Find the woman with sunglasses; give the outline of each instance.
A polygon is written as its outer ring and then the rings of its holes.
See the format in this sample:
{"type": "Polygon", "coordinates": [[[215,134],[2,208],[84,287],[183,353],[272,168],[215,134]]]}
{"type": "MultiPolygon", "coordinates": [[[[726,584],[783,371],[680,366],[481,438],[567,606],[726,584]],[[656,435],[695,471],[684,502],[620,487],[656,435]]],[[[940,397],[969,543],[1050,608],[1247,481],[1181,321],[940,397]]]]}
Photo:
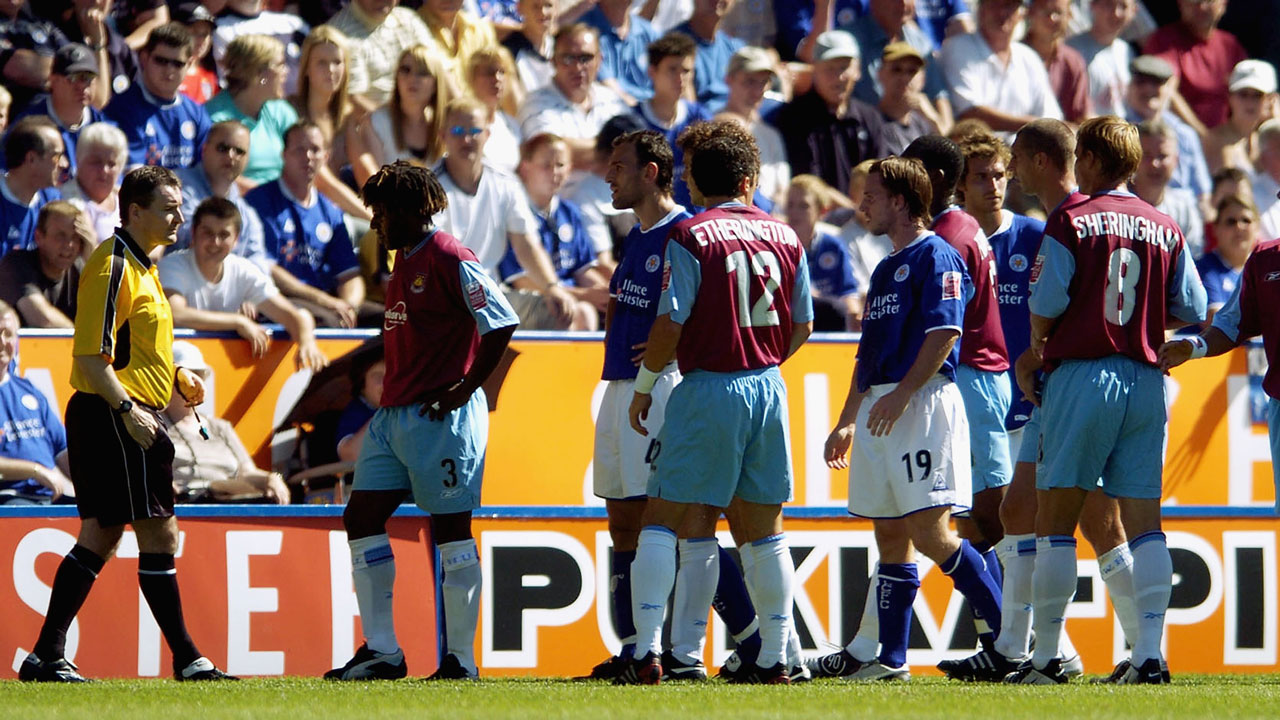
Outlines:
{"type": "Polygon", "coordinates": [[[351,140],[349,152],[357,185],[361,186],[383,166],[401,159],[427,166],[433,165],[442,155],[441,132],[449,94],[444,67],[435,53],[425,45],[417,45],[404,50],[397,64],[395,88],[389,104],[373,112],[358,128],[351,140]]]}
{"type": "Polygon", "coordinates": [[[265,182],[277,179],[281,173],[284,131],[298,121],[298,114],[284,98],[285,83],[288,73],[283,45],[277,39],[264,35],[242,35],[231,42],[223,59],[226,89],[207,103],[205,107],[212,121],[237,120],[251,130],[248,162],[238,182],[243,191],[265,182]]]}
{"type": "Polygon", "coordinates": [[[1214,235],[1217,240],[1217,246],[1198,260],[1196,264],[1208,297],[1208,316],[1202,327],[1207,328],[1212,322],[1214,314],[1225,304],[1237,287],[1245,263],[1259,240],[1259,217],[1253,202],[1247,196],[1229,195],[1220,200],[1215,207],[1216,215],[1213,225],[1214,235]]]}

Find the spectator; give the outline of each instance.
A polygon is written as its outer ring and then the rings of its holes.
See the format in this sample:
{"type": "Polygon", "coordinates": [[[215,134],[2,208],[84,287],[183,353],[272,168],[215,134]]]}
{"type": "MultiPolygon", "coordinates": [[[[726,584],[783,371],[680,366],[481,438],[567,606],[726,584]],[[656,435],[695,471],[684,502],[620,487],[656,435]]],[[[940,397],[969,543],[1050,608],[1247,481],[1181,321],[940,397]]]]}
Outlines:
{"type": "Polygon", "coordinates": [[[1067,44],[1080,53],[1085,63],[1089,81],[1089,93],[1093,109],[1099,115],[1123,115],[1124,100],[1130,79],[1131,46],[1120,36],[1133,20],[1137,11],[1137,0],[1091,0],[1092,24],[1088,30],[1069,39],[1067,44]]]}
{"type": "Polygon", "coordinates": [[[258,186],[245,195],[245,201],[256,210],[263,223],[267,253],[276,261],[271,266],[271,278],[287,298],[314,315],[318,324],[325,327],[355,327],[358,319],[363,323],[381,322],[381,309],[364,307],[365,289],[342,212],[314,189],[319,168],[327,162],[328,144],[323,132],[314,124],[300,123],[286,130],[284,141],[284,166],[279,180],[258,186]]]}
{"type": "Polygon", "coordinates": [[[135,51],[113,25],[109,17],[111,0],[64,0],[58,3],[42,3],[39,11],[64,34],[67,42],[82,44],[90,49],[98,70],[93,89],[93,107],[103,109],[113,96],[126,90],[138,72],[138,65],[135,51]]]}
{"type": "Polygon", "coordinates": [[[560,284],[553,265],[537,238],[538,226],[530,211],[527,199],[516,178],[486,166],[483,160],[483,147],[487,138],[485,106],[473,98],[465,97],[452,100],[447,111],[443,137],[446,153],[436,174],[448,198],[448,206],[433,218],[434,226],[462,241],[476,256],[479,263],[492,275],[496,275],[498,265],[510,246],[536,292],[509,292],[508,297],[524,325],[565,328],[572,322],[576,301],[560,284]]]}
{"type": "Polygon", "coordinates": [[[355,191],[339,178],[349,161],[349,136],[355,132],[356,116],[348,94],[348,64],[347,41],[341,32],[328,25],[322,25],[311,30],[302,47],[297,91],[289,100],[300,120],[307,120],[318,125],[330,141],[330,160],[317,177],[317,189],[337,205],[349,216],[369,220],[371,214],[355,191]]]}
{"type": "Polygon", "coordinates": [[[598,79],[616,91],[630,105],[653,96],[652,71],[657,62],[647,55],[650,45],[662,35],[644,17],[631,11],[631,0],[600,0],[581,20],[598,31],[601,61],[598,79]]]}
{"type": "Polygon", "coordinates": [[[599,263],[605,271],[612,273],[624,250],[622,243],[638,219],[631,209],[618,209],[613,206],[611,188],[604,178],[607,173],[614,140],[627,133],[644,130],[644,125],[634,114],[628,113],[613,117],[605,123],[596,139],[593,163],[587,172],[571,176],[561,194],[579,207],[599,263]]]}
{"type": "Polygon", "coordinates": [[[859,74],[859,50],[851,35],[839,30],[825,32],[818,39],[814,52],[813,87],[780,109],[775,123],[786,144],[792,174],[814,174],[842,192],[848,192],[851,168],[862,160],[878,157],[880,153],[874,144],[868,121],[878,121],[878,110],[852,99],[850,94],[859,74]]]}
{"type": "Polygon", "coordinates": [[[370,112],[388,102],[395,88],[396,68],[403,52],[416,45],[435,46],[430,31],[415,12],[407,8],[396,7],[398,0],[352,0],[349,4],[331,18],[329,24],[349,38],[348,90],[354,100],[366,111],[370,112]]]}
{"type": "MultiPolygon", "coordinates": [[[[915,11],[911,3],[903,0],[870,0],[867,12],[859,17],[849,28],[857,43],[862,55],[861,73],[854,89],[854,96],[867,104],[878,105],[885,93],[879,75],[885,48],[892,43],[905,43],[914,49],[922,59],[936,59],[935,51],[938,46],[914,20],[915,11]]],[[[951,104],[946,95],[945,77],[936,62],[931,64],[926,62],[923,84],[923,92],[938,114],[939,127],[949,126],[952,120],[951,104]]]]}
{"type": "MultiPolygon", "coordinates": [[[[568,146],[555,135],[541,134],[522,143],[518,172],[525,189],[537,227],[538,237],[556,272],[559,281],[576,301],[573,311],[573,318],[567,329],[591,331],[598,329],[599,314],[607,308],[609,297],[609,278],[598,265],[593,247],[584,227],[580,212],[576,206],[558,196],[570,170],[568,146]]],[[[536,292],[538,288],[529,278],[517,258],[513,246],[509,246],[497,269],[502,281],[518,292],[536,292]]],[[[536,323],[525,327],[532,330],[558,329],[558,323],[540,328],[536,323]]]]}
{"type": "Polygon", "coordinates": [[[353,362],[350,374],[352,400],[344,409],[337,422],[336,431],[337,444],[336,449],[339,460],[353,463],[358,457],[369,422],[380,405],[386,368],[380,353],[365,355],[366,360],[353,362]]]}
{"type": "Polygon", "coordinates": [[[519,125],[512,113],[508,112],[516,83],[514,65],[509,52],[501,46],[495,45],[481,48],[472,53],[467,74],[467,83],[475,97],[487,107],[489,112],[489,138],[485,145],[484,158],[494,166],[507,172],[514,173],[518,163],[521,138],[519,125]]]}
{"type": "Polygon", "coordinates": [[[214,17],[200,2],[188,2],[174,8],[173,17],[175,22],[182,24],[192,36],[193,42],[192,60],[188,65],[183,82],[179,89],[181,93],[195,102],[202,105],[209,101],[219,89],[218,75],[212,68],[212,62],[209,58],[212,45],[212,36],[216,22],[214,17]]]}
{"type": "Polygon", "coordinates": [[[519,81],[526,93],[531,93],[551,83],[555,70],[552,60],[555,47],[554,33],[557,21],[557,0],[518,0],[517,7],[524,20],[522,27],[506,36],[502,41],[503,46],[510,52],[514,59],[519,81]]]}
{"type": "Polygon", "coordinates": [[[41,92],[47,85],[54,53],[69,42],[65,34],[53,24],[36,16],[31,10],[26,0],[5,0],[0,6],[0,78],[12,94],[17,108],[25,107],[36,93],[41,92]]]}
{"type": "Polygon", "coordinates": [[[77,174],[59,188],[63,198],[74,205],[84,213],[95,236],[94,244],[104,241],[113,235],[120,222],[117,191],[128,155],[127,141],[122,131],[109,122],[92,123],[82,130],[77,145],[77,174]]]}
{"type": "Polygon", "coordinates": [[[696,46],[690,37],[678,32],[670,32],[648,46],[648,73],[653,90],[652,97],[636,106],[636,113],[647,128],[661,133],[672,147],[674,156],[674,187],[673,198],[676,203],[685,206],[693,205],[688,187],[684,179],[683,151],[675,141],[683,131],[692,124],[709,121],[712,116],[700,104],[686,99],[692,92],[696,46]]]}
{"type": "Polygon", "coordinates": [[[696,99],[711,112],[718,112],[724,105],[728,95],[728,89],[724,80],[730,59],[735,52],[744,46],[743,42],[726,34],[719,29],[719,25],[733,4],[734,0],[694,0],[693,13],[686,22],[673,29],[688,35],[697,42],[697,52],[694,82],[696,99]]]}
{"type": "MultiPolygon", "coordinates": [[[[292,495],[281,474],[257,468],[244,445],[229,422],[221,418],[197,415],[195,408],[189,407],[175,385],[170,402],[164,410],[163,419],[174,446],[174,456],[172,465],[175,502],[198,503],[261,500],[277,504],[288,504],[292,495]]],[[[197,347],[188,341],[173,341],[174,364],[199,374],[208,386],[211,382],[211,370],[197,347]]]]}
{"type": "Polygon", "coordinates": [[[763,48],[774,48],[777,41],[776,6],[784,4],[783,0],[741,0],[737,0],[732,6],[721,22],[721,29],[729,35],[742,40],[748,46],[763,48]]]}
{"type": "Polygon", "coordinates": [[[122,93],[117,94],[105,109],[106,116],[124,132],[129,142],[129,166],[159,165],[173,169],[190,167],[199,161],[199,149],[204,143],[211,122],[204,108],[178,92],[190,62],[194,43],[189,32],[180,24],[171,22],[152,31],[139,55],[141,62],[140,82],[135,83],[122,93]]]}
{"type": "Polygon", "coordinates": [[[1041,117],[1062,118],[1062,112],[1050,88],[1048,74],[1039,56],[1030,48],[1014,40],[1015,33],[1025,14],[1020,0],[984,0],[977,10],[977,32],[950,37],[943,45],[940,58],[951,100],[957,119],[977,118],[1006,138],[1027,122],[1041,117]]]}
{"type": "Polygon", "coordinates": [[[1031,0],[1027,15],[1028,31],[1023,41],[1036,52],[1046,67],[1050,86],[1066,121],[1076,124],[1093,115],[1090,101],[1088,72],[1086,63],[1081,53],[1065,42],[1070,14],[1070,0],[1031,0]]]}
{"type": "Polygon", "coordinates": [[[46,204],[61,197],[57,185],[65,172],[67,164],[61,136],[53,122],[48,117],[36,116],[18,121],[4,138],[4,156],[8,169],[0,183],[0,227],[7,233],[0,243],[0,258],[9,251],[33,248],[34,230],[39,210],[46,204]]]}
{"type": "MultiPolygon", "coordinates": [[[[1213,184],[1209,204],[1209,214],[1205,215],[1205,251],[1212,251],[1216,246],[1216,238],[1214,234],[1215,210],[1217,205],[1227,196],[1234,195],[1250,199],[1254,197],[1249,173],[1239,168],[1233,167],[1226,167],[1213,174],[1212,179],[1213,184]]],[[[1265,230],[1261,229],[1263,220],[1259,217],[1260,234],[1265,234],[1265,230]]]]}
{"type": "Polygon", "coordinates": [[[36,96],[28,107],[15,116],[15,120],[34,115],[46,116],[54,122],[62,136],[69,164],[69,172],[75,174],[75,145],[80,131],[88,124],[105,120],[104,114],[91,104],[93,87],[98,71],[98,65],[90,49],[80,44],[70,44],[59,49],[55,55],[49,82],[49,92],[36,96]]]}
{"type": "Polygon", "coordinates": [[[30,381],[16,374],[15,362],[18,340],[18,320],[14,309],[0,300],[0,505],[46,505],[65,497],[74,498],[75,492],[69,477],[65,429],[44,394],[30,381]]]}
{"type": "Polygon", "coordinates": [[[814,331],[840,332],[845,331],[855,332],[860,330],[862,310],[861,297],[847,246],[836,237],[820,230],[819,220],[831,207],[848,203],[842,195],[814,175],[800,175],[793,178],[788,192],[786,206],[786,221],[795,231],[806,251],[815,311],[814,331]]]}
{"type": "Polygon", "coordinates": [[[226,49],[221,60],[226,87],[205,106],[212,122],[235,120],[250,130],[249,157],[239,181],[243,190],[278,178],[282,167],[283,133],[298,121],[298,115],[291,104],[284,99],[287,68],[283,46],[275,39],[266,35],[238,35],[226,49]]]}
{"type": "Polygon", "coordinates": [[[1199,258],[1204,251],[1203,220],[1198,209],[1198,200],[1190,191],[1169,186],[1178,162],[1177,136],[1170,126],[1158,119],[1149,119],[1137,124],[1143,155],[1132,181],[1132,191],[1146,202],[1173,219],[1181,229],[1192,257],[1199,258]]]}
{"type": "Polygon", "coordinates": [[[750,3],[744,0],[735,3],[721,24],[729,34],[760,47],[776,47],[784,61],[811,62],[814,39],[823,32],[838,27],[852,31],[852,25],[865,16],[867,3],[863,0],[780,0],[773,3],[771,17],[755,20],[758,27],[772,22],[775,28],[775,37],[773,43],[753,42],[734,31],[733,22],[743,6],[750,3]]]}
{"type": "Polygon", "coordinates": [[[0,85],[0,135],[7,131],[8,127],[13,98],[7,89],[2,85],[0,85]]]}
{"type": "Polygon", "coordinates": [[[0,261],[0,299],[18,311],[23,327],[50,328],[72,328],[75,315],[79,279],[86,247],[97,246],[93,237],[87,237],[91,232],[75,206],[65,201],[56,200],[41,208],[34,235],[35,249],[10,251],[0,261]]]}
{"type": "Polygon", "coordinates": [[[431,165],[438,161],[443,151],[441,140],[445,108],[449,99],[448,86],[441,83],[445,70],[440,58],[428,46],[418,45],[405,50],[401,55],[396,72],[396,85],[389,104],[376,110],[357,126],[349,149],[357,185],[361,186],[384,165],[403,159],[422,165],[431,165]]]}
{"type": "Polygon", "coordinates": [[[1280,238],[1280,202],[1277,198],[1277,194],[1280,190],[1280,118],[1274,118],[1264,122],[1259,128],[1258,133],[1259,156],[1254,174],[1250,178],[1255,204],[1261,214],[1261,223],[1264,240],[1280,238]]]}
{"type": "Polygon", "coordinates": [[[1227,0],[1177,0],[1181,21],[1159,28],[1147,40],[1143,49],[1145,54],[1160,57],[1172,65],[1178,78],[1172,106],[1177,114],[1203,138],[1209,128],[1216,127],[1226,120],[1228,93],[1227,79],[1232,69],[1247,56],[1243,48],[1233,35],[1215,28],[1226,9],[1227,0]]]}
{"type": "Polygon", "coordinates": [[[445,69],[452,75],[458,87],[467,87],[465,73],[471,54],[478,49],[497,42],[493,24],[487,20],[475,16],[463,9],[464,3],[459,0],[424,0],[418,12],[435,40],[436,52],[444,62],[445,69]]]}
{"type": "Polygon", "coordinates": [[[934,48],[941,48],[947,38],[974,32],[974,20],[967,0],[915,0],[915,22],[931,39],[934,48]]]}
{"type": "Polygon", "coordinates": [[[1204,285],[1208,300],[1208,315],[1205,326],[1212,322],[1212,316],[1225,305],[1238,285],[1243,266],[1259,240],[1259,223],[1256,208],[1248,197],[1228,194],[1215,207],[1214,234],[1217,239],[1216,249],[1204,254],[1195,264],[1204,285]]]}
{"type": "Polygon", "coordinates": [[[174,326],[204,330],[232,330],[250,343],[253,357],[260,358],[267,354],[271,333],[253,320],[259,314],[284,326],[297,345],[295,363],[300,368],[317,370],[327,365],[329,360],[316,348],[312,316],[283,297],[265,272],[248,260],[232,253],[239,240],[241,218],[235,204],[221,197],[209,197],[194,212],[191,247],[165,256],[158,264],[160,279],[172,308],[174,326]]]}
{"type": "MultiPolygon", "coordinates": [[[[122,0],[112,3],[107,3],[100,0],[93,0],[106,10],[108,21],[115,26],[124,37],[125,44],[134,50],[143,46],[149,33],[154,29],[169,22],[169,14],[166,0],[122,0]]],[[[224,0],[210,0],[221,8],[224,0]]]]}
{"type": "MultiPolygon", "coordinates": [[[[870,276],[875,268],[893,249],[890,239],[885,235],[872,233],[866,229],[867,218],[860,206],[873,158],[861,162],[852,169],[849,186],[848,196],[853,207],[846,221],[841,224],[840,239],[849,250],[854,276],[859,288],[869,288],[870,276]]],[[[861,296],[865,299],[865,291],[861,291],[861,296]]]]}
{"type": "Polygon", "coordinates": [[[555,37],[555,71],[551,84],[530,93],[520,111],[521,136],[527,138],[545,132],[552,132],[563,138],[571,148],[575,170],[586,170],[594,160],[594,140],[607,119],[629,110],[621,98],[612,90],[595,80],[599,70],[601,60],[596,30],[587,25],[579,23],[560,30],[555,37]]]}
{"type": "Polygon", "coordinates": [[[777,130],[761,120],[760,109],[767,89],[776,77],[774,58],[767,51],[757,47],[745,46],[731,57],[726,74],[726,84],[729,92],[724,112],[743,122],[755,139],[760,152],[760,170],[757,189],[777,206],[784,206],[791,175],[784,142],[777,130]]]}
{"type": "MultiPolygon", "coordinates": [[[[224,81],[228,81],[231,68],[226,56],[237,39],[250,35],[268,36],[279,42],[282,55],[282,70],[284,90],[280,97],[295,92],[300,58],[301,46],[310,31],[308,24],[295,13],[284,13],[265,10],[266,0],[226,0],[226,6],[217,19],[212,41],[213,55],[224,81]]],[[[194,56],[199,60],[199,52],[194,56]]]]}
{"type": "Polygon", "coordinates": [[[1228,165],[1252,171],[1258,155],[1257,130],[1262,122],[1280,113],[1280,101],[1276,98],[1277,82],[1275,69],[1270,63],[1260,60],[1244,60],[1234,68],[1228,81],[1229,96],[1227,120],[1210,131],[1204,143],[1205,154],[1209,169],[1214,172],[1228,165]]]}
{"type": "Polygon", "coordinates": [[[1151,119],[1159,119],[1174,130],[1177,138],[1178,163],[1170,186],[1190,190],[1198,199],[1206,197],[1211,189],[1211,182],[1200,139],[1196,132],[1168,108],[1175,90],[1176,82],[1173,69],[1165,60],[1153,56],[1139,56],[1130,65],[1131,80],[1126,95],[1125,119],[1134,124],[1151,119]]]}
{"type": "Polygon", "coordinates": [[[183,212],[184,223],[179,231],[178,240],[170,249],[170,253],[190,246],[192,232],[191,220],[200,204],[210,197],[224,198],[235,204],[241,216],[241,230],[234,254],[250,260],[265,272],[270,272],[273,261],[266,248],[263,224],[257,213],[246,201],[236,181],[243,171],[250,151],[250,131],[242,124],[234,119],[217,123],[210,131],[202,151],[200,165],[176,172],[182,184],[183,212]]]}
{"type": "Polygon", "coordinates": [[[915,139],[927,134],[944,132],[945,121],[922,91],[927,60],[912,46],[904,42],[895,42],[884,46],[881,62],[877,63],[878,86],[884,90],[877,105],[883,122],[872,125],[878,130],[873,142],[882,155],[899,154],[915,139]]]}

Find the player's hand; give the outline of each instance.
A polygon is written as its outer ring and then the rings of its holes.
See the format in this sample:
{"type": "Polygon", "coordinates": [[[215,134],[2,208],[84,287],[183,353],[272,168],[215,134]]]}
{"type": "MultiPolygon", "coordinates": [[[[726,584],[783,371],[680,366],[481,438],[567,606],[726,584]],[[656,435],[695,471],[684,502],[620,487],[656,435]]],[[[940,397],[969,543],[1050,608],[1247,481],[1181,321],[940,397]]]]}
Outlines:
{"type": "Polygon", "coordinates": [[[910,393],[896,389],[876,400],[869,412],[867,426],[873,437],[881,437],[889,435],[897,421],[903,414],[910,400],[910,393]]]}
{"type": "Polygon", "coordinates": [[[475,392],[475,388],[467,386],[464,381],[459,381],[446,389],[430,395],[423,399],[418,413],[420,417],[426,416],[433,421],[442,420],[455,410],[464,405],[475,392]]]}
{"type": "MultiPolygon", "coordinates": [[[[145,450],[151,447],[160,428],[157,420],[149,413],[136,404],[129,412],[123,415],[123,421],[129,435],[145,450]]],[[[203,395],[203,386],[201,385],[201,398],[203,395]]]]}
{"type": "Polygon", "coordinates": [[[840,470],[849,468],[848,453],[852,443],[854,432],[854,427],[850,425],[835,428],[828,437],[825,444],[823,456],[829,468],[840,470]]]}
{"type": "Polygon", "coordinates": [[[205,396],[205,390],[203,378],[198,374],[186,368],[179,368],[175,374],[175,384],[180,396],[184,398],[187,407],[194,407],[204,402],[205,396]]]}
{"type": "Polygon", "coordinates": [[[1015,376],[1019,389],[1026,398],[1036,406],[1040,407],[1040,398],[1036,380],[1036,373],[1042,366],[1042,360],[1030,349],[1026,349],[1018,358],[1015,363],[1015,376]]]}
{"type": "Polygon", "coordinates": [[[1190,341],[1183,339],[1177,339],[1164,343],[1158,350],[1158,364],[1162,371],[1166,372],[1186,362],[1190,359],[1192,351],[1192,345],[1190,341]]]}
{"type": "Polygon", "coordinates": [[[236,331],[241,337],[250,343],[252,357],[261,358],[265,356],[270,343],[270,334],[265,328],[251,319],[241,316],[237,316],[236,331]]]}
{"type": "Polygon", "coordinates": [[[257,309],[255,304],[246,301],[240,305],[238,312],[245,317],[251,320],[256,320],[258,314],[257,309]]]}
{"type": "Polygon", "coordinates": [[[652,396],[648,393],[643,393],[635,392],[633,396],[629,409],[630,426],[641,435],[647,437],[649,433],[642,423],[643,420],[647,420],[648,412],[652,404],[652,396]]]}
{"type": "Polygon", "coordinates": [[[550,311],[567,324],[572,319],[576,302],[572,295],[562,286],[558,284],[553,284],[543,294],[544,302],[546,302],[550,311]]]}
{"type": "Polygon", "coordinates": [[[321,352],[313,341],[305,344],[299,344],[295,358],[295,367],[298,369],[305,369],[317,371],[326,367],[329,365],[329,359],[321,352]]]}
{"type": "Polygon", "coordinates": [[[638,367],[641,365],[647,346],[647,340],[630,346],[637,353],[632,356],[631,360],[634,365],[638,367]]]}
{"type": "Polygon", "coordinates": [[[71,482],[58,468],[46,468],[41,466],[42,471],[34,478],[43,486],[51,490],[52,498],[54,502],[63,496],[75,497],[75,491],[71,482]]]}

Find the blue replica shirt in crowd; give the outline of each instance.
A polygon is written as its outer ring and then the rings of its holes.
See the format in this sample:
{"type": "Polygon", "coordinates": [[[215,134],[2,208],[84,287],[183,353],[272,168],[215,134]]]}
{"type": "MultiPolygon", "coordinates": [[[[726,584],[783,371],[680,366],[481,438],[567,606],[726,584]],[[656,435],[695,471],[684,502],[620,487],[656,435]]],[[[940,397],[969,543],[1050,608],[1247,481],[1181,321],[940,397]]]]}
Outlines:
{"type": "Polygon", "coordinates": [[[292,196],[283,184],[283,179],[259,185],[244,196],[246,202],[256,210],[262,222],[266,251],[280,266],[302,282],[330,294],[334,293],[340,280],[359,270],[341,210],[313,189],[309,205],[305,205],[292,196]]]}
{"type": "MultiPolygon", "coordinates": [[[[995,256],[997,280],[997,298],[1000,318],[1010,362],[1015,364],[1018,357],[1030,346],[1030,325],[1027,301],[1030,294],[1029,281],[1032,267],[1038,254],[1044,231],[1044,221],[1016,214],[1003,210],[1001,226],[987,239],[995,256]]],[[[1033,404],[1015,389],[1015,398],[1006,417],[1006,429],[1018,429],[1028,421],[1033,404]]],[[[1015,388],[1014,367],[1010,366],[1009,372],[1015,388]]]]}
{"type": "Polygon", "coordinates": [[[807,254],[811,286],[818,296],[842,298],[858,291],[858,283],[854,276],[850,254],[844,243],[831,235],[818,234],[807,254]]]}
{"type": "Polygon", "coordinates": [[[626,39],[620,38],[599,7],[594,7],[580,19],[598,31],[601,60],[600,68],[597,79],[601,81],[615,79],[623,90],[637,100],[645,100],[652,96],[653,91],[647,70],[649,66],[647,47],[662,35],[648,20],[634,13],[630,14],[626,39]]]}
{"type": "Polygon", "coordinates": [[[638,369],[631,359],[637,353],[633,348],[635,344],[646,342],[657,312],[662,286],[664,250],[669,233],[675,224],[693,216],[678,204],[672,211],[647,231],[641,229],[639,224],[633,227],[625,241],[623,255],[610,281],[610,294],[615,303],[611,326],[607,330],[605,338],[605,351],[602,380],[634,380],[638,369]]]}
{"type": "MultiPolygon", "coordinates": [[[[815,6],[814,0],[787,0],[773,2],[777,36],[776,44],[782,53],[784,60],[796,60],[795,52],[803,39],[812,31],[815,6]]],[[[847,30],[850,25],[866,12],[866,0],[834,0],[834,8],[833,27],[847,30]]]]}
{"type": "Polygon", "coordinates": [[[362,397],[357,397],[348,404],[341,414],[337,423],[335,437],[340,441],[360,431],[376,413],[377,407],[370,406],[362,397]]]}
{"type": "MultiPolygon", "coordinates": [[[[574,204],[553,196],[550,212],[545,215],[535,208],[530,208],[538,224],[539,239],[550,258],[560,280],[572,286],[576,273],[596,263],[596,254],[585,227],[580,210],[574,204]]],[[[509,283],[527,273],[520,264],[512,247],[508,244],[507,252],[497,266],[501,281],[509,283]]]]}
{"type": "Polygon", "coordinates": [[[916,24],[930,36],[936,48],[941,48],[946,36],[947,25],[951,18],[957,15],[969,13],[970,9],[966,0],[916,0],[916,24]]]}
{"type": "Polygon", "coordinates": [[[695,59],[695,91],[697,100],[711,112],[717,112],[723,108],[728,96],[728,90],[725,77],[729,61],[733,54],[744,46],[745,42],[718,30],[710,41],[705,41],[695,33],[690,24],[686,22],[672,30],[676,32],[681,32],[693,38],[698,49],[695,59]]]}
{"type": "MultiPolygon", "coordinates": [[[[861,393],[872,386],[900,382],[916,360],[928,332],[941,329],[962,331],[965,305],[972,292],[972,284],[961,255],[939,236],[926,232],[906,247],[885,257],[872,272],[864,310],[862,337],[857,354],[856,385],[861,393]]],[[[954,382],[960,348],[956,342],[938,372],[954,382]]]]}
{"type": "Polygon", "coordinates": [[[74,177],[77,168],[75,147],[79,135],[83,128],[92,123],[108,120],[103,112],[90,105],[84,109],[81,120],[72,127],[64,127],[59,120],[53,109],[50,96],[46,94],[35,96],[30,104],[17,115],[11,119],[10,126],[25,117],[37,115],[48,117],[58,128],[63,139],[67,159],[70,165],[67,177],[74,177]]]}
{"type": "MultiPolygon", "coordinates": [[[[0,457],[25,460],[50,468],[55,467],[55,456],[67,449],[65,428],[45,397],[31,382],[14,374],[12,367],[0,384],[0,457]]],[[[52,492],[35,480],[29,478],[16,480],[0,480],[0,490],[22,494],[50,496],[52,492]]]]}
{"type": "Polygon", "coordinates": [[[4,177],[0,176],[0,228],[5,234],[0,250],[0,258],[11,250],[21,250],[34,249],[34,233],[40,209],[47,203],[62,198],[59,189],[51,187],[36,192],[30,203],[25,204],[13,195],[4,177]]]}
{"type": "Polygon", "coordinates": [[[139,78],[124,92],[115,96],[105,109],[105,115],[124,132],[128,143],[128,166],[158,165],[174,169],[189,167],[199,162],[201,150],[211,125],[209,117],[203,107],[181,93],[172,101],[166,102],[148,92],[139,78]]]}
{"type": "Polygon", "coordinates": [[[1208,306],[1212,308],[1221,308],[1232,295],[1240,281],[1241,271],[1233,269],[1225,263],[1217,252],[1208,252],[1196,262],[1196,267],[1199,273],[1207,295],[1208,306]]]}
{"type": "Polygon", "coordinates": [[[641,102],[635,109],[635,114],[648,129],[661,133],[665,136],[673,151],[673,198],[676,203],[687,207],[692,205],[692,199],[687,185],[683,179],[683,150],[675,143],[678,137],[690,125],[700,122],[709,122],[713,115],[700,104],[681,99],[678,103],[674,121],[670,127],[663,124],[656,118],[648,102],[641,102]]]}

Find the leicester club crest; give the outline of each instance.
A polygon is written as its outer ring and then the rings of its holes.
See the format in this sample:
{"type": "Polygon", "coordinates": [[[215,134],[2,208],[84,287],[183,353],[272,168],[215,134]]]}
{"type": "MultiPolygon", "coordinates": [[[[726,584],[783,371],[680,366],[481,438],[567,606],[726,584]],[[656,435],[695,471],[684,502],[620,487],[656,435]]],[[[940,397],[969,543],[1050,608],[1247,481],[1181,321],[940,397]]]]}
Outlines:
{"type": "Polygon", "coordinates": [[[898,267],[894,274],[895,281],[901,282],[906,280],[909,276],[910,272],[909,266],[904,264],[898,267]]]}
{"type": "Polygon", "coordinates": [[[1019,273],[1025,271],[1029,265],[1028,261],[1025,255],[1019,254],[1014,254],[1009,259],[1010,268],[1014,271],[1019,273]]]}

